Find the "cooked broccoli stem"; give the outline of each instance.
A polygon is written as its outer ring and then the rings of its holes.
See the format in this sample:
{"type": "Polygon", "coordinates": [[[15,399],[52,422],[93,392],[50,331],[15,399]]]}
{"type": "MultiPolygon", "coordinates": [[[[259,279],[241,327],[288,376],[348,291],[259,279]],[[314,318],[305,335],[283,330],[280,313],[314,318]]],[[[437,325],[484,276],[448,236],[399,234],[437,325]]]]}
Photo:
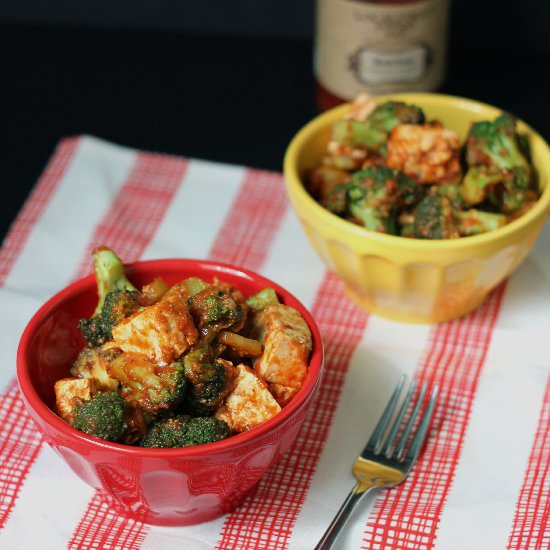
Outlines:
{"type": "Polygon", "coordinates": [[[190,296],[197,294],[210,286],[208,283],[199,278],[195,277],[189,277],[183,281],[183,283],[187,289],[190,296]]]}
{"type": "Polygon", "coordinates": [[[474,166],[467,171],[463,180],[460,190],[461,195],[466,204],[471,205],[475,205],[481,203],[488,197],[495,185],[499,184],[503,179],[503,173],[494,167],[482,166],[474,166]]]}
{"type": "Polygon", "coordinates": [[[239,357],[259,357],[262,353],[262,344],[257,340],[245,337],[239,334],[228,331],[222,331],[219,335],[218,342],[224,346],[226,346],[239,357]]]}
{"type": "Polygon", "coordinates": [[[115,290],[108,293],[105,298],[101,311],[90,318],[86,318],[80,319],[77,325],[87,343],[92,346],[99,346],[112,339],[112,328],[130,315],[138,311],[141,306],[139,292],[135,291],[121,290],[115,290]]]}
{"type": "Polygon", "coordinates": [[[246,301],[246,304],[254,311],[261,311],[273,304],[278,304],[279,302],[277,295],[274,289],[270,287],[266,287],[254,295],[249,297],[246,301]]]}
{"type": "Polygon", "coordinates": [[[425,197],[418,205],[415,212],[414,221],[414,237],[422,239],[447,239],[459,237],[456,216],[450,200],[446,197],[435,194],[425,197]]]}
{"type": "Polygon", "coordinates": [[[210,415],[219,407],[230,389],[225,366],[221,363],[215,361],[212,351],[208,346],[202,346],[190,351],[184,358],[183,363],[185,376],[189,386],[184,403],[184,408],[189,414],[198,415],[210,415]]]}
{"type": "Polygon", "coordinates": [[[375,109],[364,122],[353,119],[344,119],[338,120],[333,124],[332,137],[333,141],[354,148],[361,148],[379,152],[386,144],[390,132],[399,124],[423,124],[425,119],[423,111],[415,105],[409,105],[402,102],[391,101],[382,104],[375,109]]]}
{"type": "Polygon", "coordinates": [[[98,346],[112,339],[111,329],[126,317],[139,309],[140,305],[139,300],[140,294],[134,286],[125,276],[123,263],[113,251],[105,247],[101,247],[94,250],[93,257],[98,296],[98,303],[92,317],[79,320],[78,326],[88,344],[92,346],[98,346]]]}
{"type": "Polygon", "coordinates": [[[166,419],[155,422],[147,433],[142,439],[140,443],[141,447],[158,448],[174,448],[191,446],[214,442],[224,439],[229,435],[230,431],[229,427],[224,421],[209,417],[202,417],[192,418],[186,415],[181,415],[166,419]]]}
{"type": "Polygon", "coordinates": [[[110,441],[118,441],[123,435],[126,429],[125,412],[126,406],[124,401],[117,392],[100,392],[90,399],[76,406],[73,426],[84,433],[98,437],[110,441]]]}
{"type": "Polygon", "coordinates": [[[495,230],[505,225],[507,220],[505,215],[483,211],[475,209],[471,209],[466,211],[459,211],[455,213],[458,221],[458,230],[462,236],[466,236],[475,235],[495,230]]]}
{"type": "Polygon", "coordinates": [[[124,265],[118,256],[111,250],[105,247],[101,247],[94,250],[93,255],[93,260],[97,286],[98,294],[98,303],[94,312],[94,316],[101,313],[107,294],[115,290],[137,291],[136,287],[127,279],[124,270],[124,265]]]}
{"type": "Polygon", "coordinates": [[[180,360],[167,365],[157,365],[151,362],[143,355],[131,353],[123,353],[110,362],[108,368],[108,374],[113,378],[117,379],[121,384],[121,396],[130,403],[138,406],[144,411],[151,413],[169,409],[181,402],[185,395],[187,384],[184,374],[184,367],[180,360]]]}
{"type": "MultiPolygon", "coordinates": [[[[325,199],[335,186],[348,180],[349,176],[348,172],[334,167],[323,164],[321,166],[312,171],[310,181],[310,192],[321,201],[324,201],[325,199]]],[[[332,156],[332,162],[334,159],[332,156]]]]}
{"type": "Polygon", "coordinates": [[[170,287],[162,277],[156,277],[153,281],[142,287],[141,292],[144,303],[144,305],[151,305],[155,303],[161,299],[164,294],[168,291],[170,287]]]}

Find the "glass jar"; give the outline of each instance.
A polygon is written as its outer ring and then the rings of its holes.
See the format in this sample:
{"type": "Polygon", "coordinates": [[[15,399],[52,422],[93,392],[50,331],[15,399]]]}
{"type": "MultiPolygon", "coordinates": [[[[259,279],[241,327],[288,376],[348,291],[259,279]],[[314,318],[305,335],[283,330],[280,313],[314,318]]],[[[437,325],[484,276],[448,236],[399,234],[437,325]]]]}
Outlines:
{"type": "Polygon", "coordinates": [[[390,93],[410,91],[435,91],[441,86],[445,73],[449,0],[317,0],[317,14],[314,64],[319,108],[324,110],[354,98],[361,90],[373,96],[390,93]]]}

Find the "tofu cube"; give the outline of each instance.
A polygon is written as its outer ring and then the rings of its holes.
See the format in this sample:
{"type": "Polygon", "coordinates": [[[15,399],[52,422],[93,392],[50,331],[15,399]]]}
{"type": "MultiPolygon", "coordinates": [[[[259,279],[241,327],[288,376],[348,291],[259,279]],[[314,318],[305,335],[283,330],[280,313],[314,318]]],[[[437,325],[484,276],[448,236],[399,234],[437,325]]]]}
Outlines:
{"type": "Polygon", "coordinates": [[[254,369],[267,383],[269,388],[281,406],[286,405],[300,389],[307,374],[309,356],[312,348],[311,334],[308,325],[299,313],[291,307],[280,304],[274,304],[256,315],[254,322],[254,332],[263,344],[263,352],[259,359],[254,363],[254,369]]]}
{"type": "Polygon", "coordinates": [[[186,303],[175,296],[171,299],[162,300],[132,315],[114,327],[112,331],[114,341],[123,351],[144,354],[156,363],[169,363],[189,349],[198,337],[198,332],[194,324],[186,303]]]}
{"type": "Polygon", "coordinates": [[[254,371],[243,364],[238,364],[236,368],[238,373],[233,391],[227,396],[224,403],[215,414],[216,418],[223,420],[230,426],[233,431],[240,433],[251,429],[270,419],[280,412],[281,408],[269,390],[265,383],[254,371]]]}

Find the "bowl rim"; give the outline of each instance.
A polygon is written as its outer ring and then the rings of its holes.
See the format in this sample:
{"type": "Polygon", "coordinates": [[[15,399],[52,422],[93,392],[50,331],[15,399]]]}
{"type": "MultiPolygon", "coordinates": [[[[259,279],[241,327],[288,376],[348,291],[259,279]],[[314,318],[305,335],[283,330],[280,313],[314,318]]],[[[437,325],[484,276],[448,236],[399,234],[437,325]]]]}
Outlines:
{"type": "MultiPolygon", "coordinates": [[[[434,251],[464,248],[502,240],[512,234],[519,233],[540,218],[550,215],[550,181],[547,182],[542,193],[534,207],[524,214],[503,227],[483,234],[452,239],[432,240],[405,237],[370,231],[330,212],[318,203],[306,190],[297,167],[299,155],[304,144],[349,109],[351,103],[344,103],[319,115],[304,125],[294,136],[288,146],[284,156],[283,169],[286,185],[290,196],[295,193],[298,200],[323,223],[334,228],[343,234],[353,234],[367,242],[372,240],[388,246],[397,245],[404,249],[415,250],[421,249],[434,251]]],[[[484,111],[488,109],[495,111],[506,112],[505,110],[483,102],[457,96],[433,93],[397,93],[374,97],[375,101],[401,100],[410,102],[421,101],[453,107],[463,106],[471,110],[484,111]]],[[[550,146],[540,134],[524,121],[518,118],[518,122],[528,131],[530,140],[538,141],[545,152],[550,172],[550,146]]]]}
{"type": "Polygon", "coordinates": [[[184,258],[167,258],[140,261],[125,264],[129,272],[146,267],[153,268],[166,264],[198,267],[206,270],[209,275],[231,274],[237,277],[255,281],[265,286],[272,286],[285,303],[290,300],[303,316],[311,331],[313,344],[308,366],[308,373],[301,388],[290,402],[273,418],[250,430],[217,442],[187,447],[165,449],[141,447],[106,441],[80,432],[65,422],[46,405],[35,391],[28,372],[26,354],[33,336],[43,320],[53,309],[62,305],[64,300],[75,294],[85,290],[96,283],[94,273],[73,282],[48,299],[35,313],[24,329],[18,347],[16,361],[16,372],[18,384],[26,403],[47,424],[70,440],[100,449],[116,452],[135,458],[194,458],[207,454],[219,454],[232,451],[238,447],[262,436],[288,421],[300,409],[304,406],[309,397],[314,395],[320,384],[324,369],[324,358],[323,345],[319,329],[311,313],[294,295],[273,281],[250,270],[221,262],[184,258]]]}

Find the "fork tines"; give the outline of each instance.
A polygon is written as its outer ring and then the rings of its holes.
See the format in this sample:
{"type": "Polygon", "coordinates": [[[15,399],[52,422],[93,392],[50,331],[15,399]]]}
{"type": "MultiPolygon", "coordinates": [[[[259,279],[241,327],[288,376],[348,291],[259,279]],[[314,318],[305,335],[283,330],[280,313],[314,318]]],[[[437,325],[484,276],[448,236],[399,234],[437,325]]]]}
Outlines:
{"type": "Polygon", "coordinates": [[[418,392],[418,384],[413,381],[409,387],[397,413],[399,401],[405,385],[406,376],[402,375],[362,454],[363,458],[383,455],[386,459],[403,463],[408,469],[415,461],[425,440],[436,403],[439,390],[439,386],[434,384],[430,392],[427,404],[425,407],[426,395],[428,391],[428,383],[424,382],[418,392]],[[405,424],[404,420],[406,416],[409,416],[405,424]],[[407,447],[411,435],[412,439],[407,447]]]}

